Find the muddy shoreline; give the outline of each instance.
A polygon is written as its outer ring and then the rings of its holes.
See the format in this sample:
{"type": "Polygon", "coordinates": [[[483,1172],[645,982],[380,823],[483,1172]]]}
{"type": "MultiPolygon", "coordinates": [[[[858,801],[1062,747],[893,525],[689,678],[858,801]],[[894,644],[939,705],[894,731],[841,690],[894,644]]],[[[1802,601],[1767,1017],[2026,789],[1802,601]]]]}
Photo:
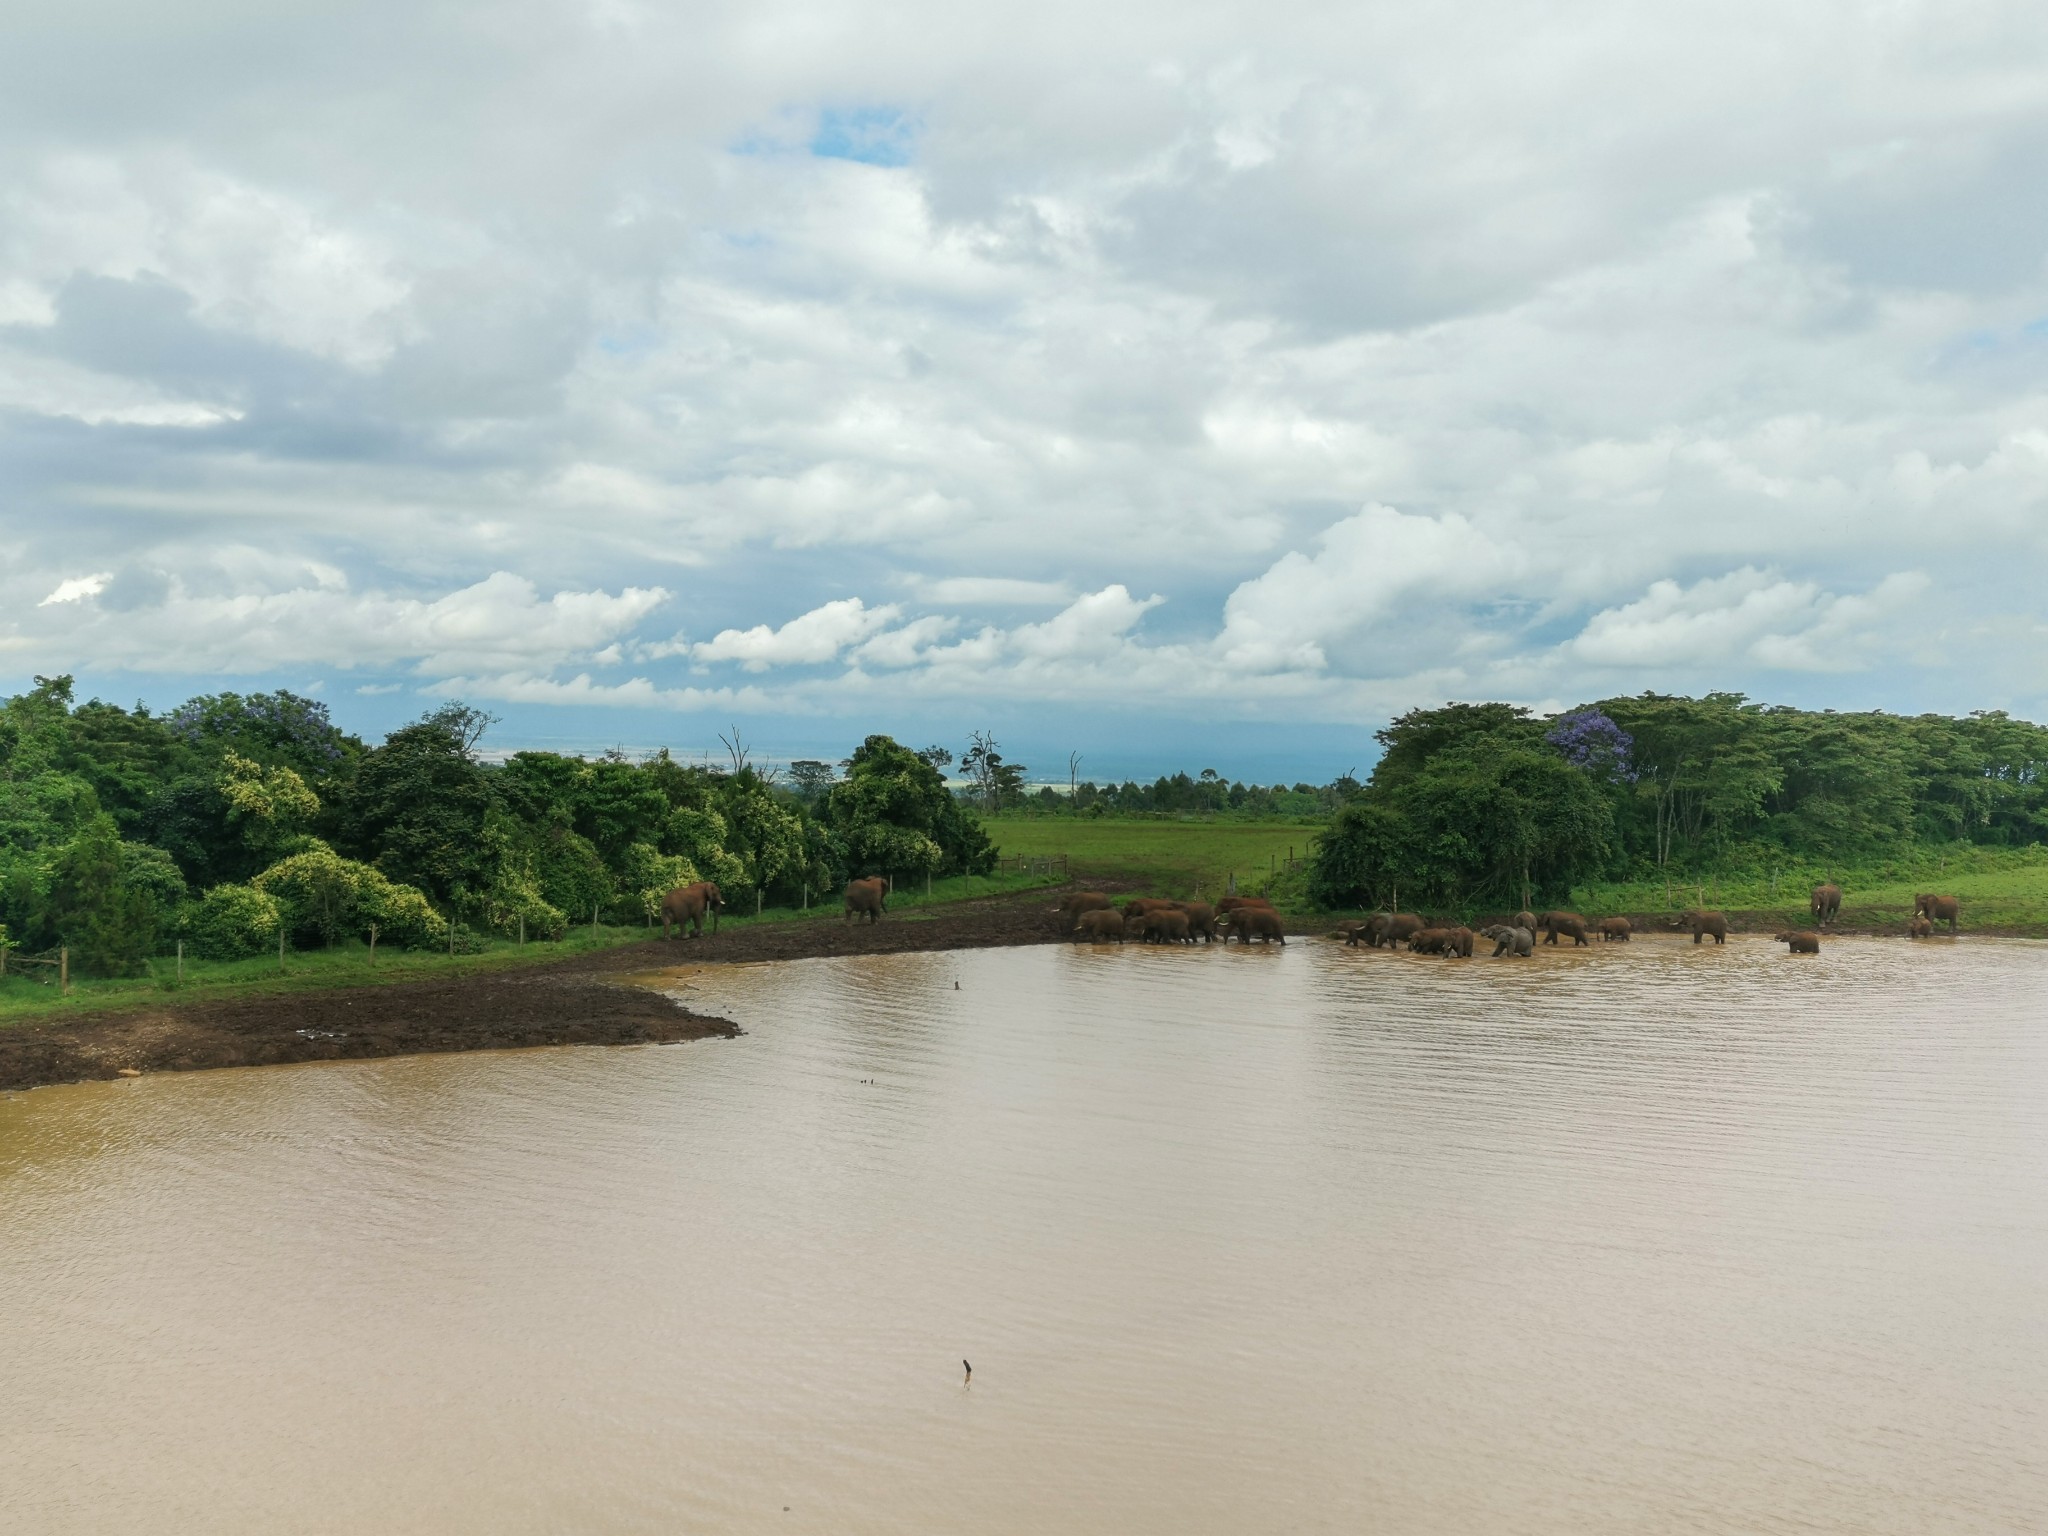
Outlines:
{"type": "Polygon", "coordinates": [[[742,1032],[730,1020],[697,1014],[624,978],[668,966],[1051,943],[1046,892],[962,904],[928,917],[888,918],[873,926],[817,920],[731,927],[698,940],[655,940],[517,969],[377,985],[211,997],[0,1027],[0,1092],[143,1073],[558,1045],[622,1045],[730,1038],[742,1032]]]}
{"type": "MultiPolygon", "coordinates": [[[[697,1014],[625,978],[669,966],[1017,946],[1058,942],[1047,913],[1059,893],[1038,889],[1018,895],[964,902],[927,915],[891,917],[871,926],[823,919],[730,927],[699,939],[654,940],[518,969],[379,985],[217,997],[86,1014],[73,1019],[0,1027],[0,1091],[144,1073],[556,1045],[622,1045],[730,1038],[742,1032],[730,1020],[697,1014]]],[[[1771,932],[1774,925],[1760,914],[1729,913],[1731,932],[1771,932]]],[[[1328,934],[1336,918],[1288,920],[1289,935],[1328,934]]],[[[1655,914],[1635,916],[1639,933],[1667,932],[1655,914]]],[[[1830,932],[1868,936],[1897,930],[1846,927],[1830,932]]]]}

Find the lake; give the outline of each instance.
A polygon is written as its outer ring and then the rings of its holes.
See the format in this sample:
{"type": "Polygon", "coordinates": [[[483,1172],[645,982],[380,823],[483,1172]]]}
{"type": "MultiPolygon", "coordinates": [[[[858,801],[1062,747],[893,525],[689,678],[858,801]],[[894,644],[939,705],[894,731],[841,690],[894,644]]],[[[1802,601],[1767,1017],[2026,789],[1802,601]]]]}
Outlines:
{"type": "Polygon", "coordinates": [[[1757,939],[1701,948],[1662,938],[1523,960],[1447,962],[1298,941],[1279,951],[1032,948],[683,970],[664,984],[750,1031],[733,1042],[435,1057],[153,1077],[0,1097],[0,1525],[39,1532],[1446,1532],[2000,1532],[2048,1530],[2048,947],[2018,941],[1839,941],[1809,960],[1757,939]]]}

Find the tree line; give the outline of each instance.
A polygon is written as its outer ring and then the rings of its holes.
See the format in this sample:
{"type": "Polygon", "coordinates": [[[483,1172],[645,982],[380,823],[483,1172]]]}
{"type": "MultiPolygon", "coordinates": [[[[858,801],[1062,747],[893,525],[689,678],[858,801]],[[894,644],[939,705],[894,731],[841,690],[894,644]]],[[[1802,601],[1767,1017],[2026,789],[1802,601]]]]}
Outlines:
{"type": "Polygon", "coordinates": [[[31,950],[65,944],[82,973],[125,974],[180,939],[201,957],[230,958],[262,952],[280,938],[305,947],[378,932],[379,941],[419,947],[472,944],[481,932],[555,937],[576,921],[641,922],[668,889],[702,878],[718,882],[731,900],[793,906],[856,875],[939,876],[990,871],[997,853],[977,819],[945,786],[938,749],[913,752],[884,735],[870,736],[834,771],[815,763],[800,781],[755,768],[734,733],[730,766],[678,761],[666,749],[635,760],[618,751],[591,758],[522,751],[492,763],[478,753],[491,716],[459,703],[445,704],[372,746],[334,726],[323,703],[286,692],[202,695],[166,713],[74,700],[71,677],[37,678],[33,688],[0,704],[0,941],[31,950]]]}
{"type": "Polygon", "coordinates": [[[2048,729],[1993,710],[1960,717],[1804,710],[1751,702],[1739,693],[1691,698],[1654,694],[1606,699],[1547,718],[1505,703],[1457,704],[1408,712],[1377,733],[1383,756],[1317,842],[1307,874],[1311,898],[1327,907],[1427,906],[1462,909],[1564,901],[1573,885],[1592,879],[1680,881],[1710,872],[1760,871],[1790,862],[1846,867],[1938,843],[2017,847],[2048,841],[2048,729]]]}

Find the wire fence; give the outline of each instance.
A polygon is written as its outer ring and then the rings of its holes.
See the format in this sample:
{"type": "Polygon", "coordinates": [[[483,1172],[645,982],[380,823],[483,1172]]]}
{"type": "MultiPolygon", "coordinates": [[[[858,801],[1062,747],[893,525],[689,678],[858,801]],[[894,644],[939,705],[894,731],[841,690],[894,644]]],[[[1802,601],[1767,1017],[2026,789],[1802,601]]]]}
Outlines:
{"type": "Polygon", "coordinates": [[[996,873],[1003,874],[1052,875],[1067,876],[1069,872],[1068,854],[1062,854],[999,856],[996,873]]]}

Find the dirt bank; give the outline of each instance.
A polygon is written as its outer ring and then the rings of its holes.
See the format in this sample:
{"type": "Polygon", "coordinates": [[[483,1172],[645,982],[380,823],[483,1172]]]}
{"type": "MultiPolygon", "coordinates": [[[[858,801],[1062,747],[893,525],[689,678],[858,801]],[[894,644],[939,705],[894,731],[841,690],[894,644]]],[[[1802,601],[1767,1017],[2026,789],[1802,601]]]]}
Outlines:
{"type": "Polygon", "coordinates": [[[530,967],[384,985],[191,998],[159,1006],[85,1013],[70,1019],[0,1027],[0,1091],[150,1072],[567,1044],[609,1045],[685,1041],[740,1033],[730,1021],[693,1014],[621,977],[671,964],[774,960],[849,954],[1011,946],[1052,940],[1046,910],[1056,898],[1040,890],[1023,896],[962,903],[916,917],[891,915],[872,927],[825,920],[735,925],[700,940],[653,941],[530,967]]]}

